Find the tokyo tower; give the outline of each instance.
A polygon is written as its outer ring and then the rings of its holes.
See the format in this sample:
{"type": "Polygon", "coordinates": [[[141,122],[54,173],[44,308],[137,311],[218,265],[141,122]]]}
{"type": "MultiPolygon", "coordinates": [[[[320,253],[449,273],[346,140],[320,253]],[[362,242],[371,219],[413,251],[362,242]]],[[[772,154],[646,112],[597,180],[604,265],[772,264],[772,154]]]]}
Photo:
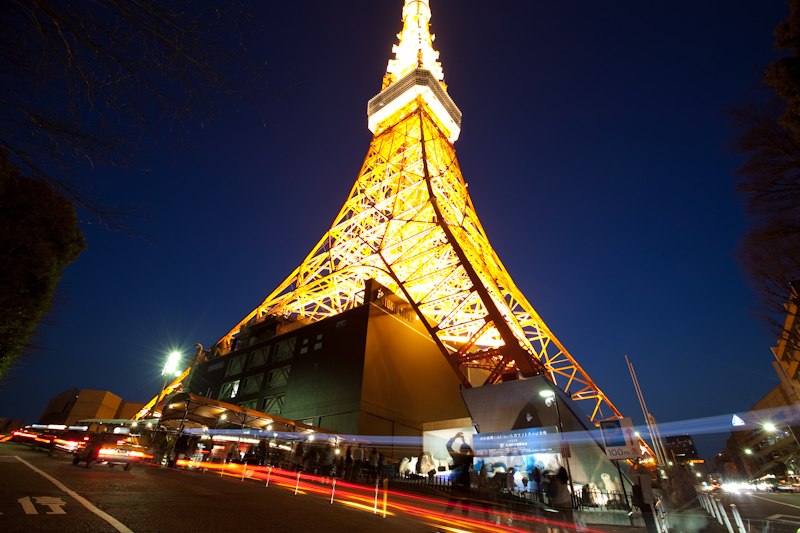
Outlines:
{"type": "Polygon", "coordinates": [[[429,30],[431,12],[428,0],[406,0],[402,11],[403,27],[384,76],[381,92],[367,103],[368,127],[374,133],[364,163],[345,203],[328,230],[301,263],[258,307],[246,316],[211,349],[211,356],[228,354],[237,335],[246,328],[274,315],[309,323],[333,316],[363,303],[366,281],[373,279],[406,301],[465,387],[489,385],[510,377],[527,377],[543,374],[582,406],[593,422],[622,416],[559,341],[522,294],[495,253],[473,207],[453,146],[460,134],[461,113],[447,92],[443,70],[429,30]]]}

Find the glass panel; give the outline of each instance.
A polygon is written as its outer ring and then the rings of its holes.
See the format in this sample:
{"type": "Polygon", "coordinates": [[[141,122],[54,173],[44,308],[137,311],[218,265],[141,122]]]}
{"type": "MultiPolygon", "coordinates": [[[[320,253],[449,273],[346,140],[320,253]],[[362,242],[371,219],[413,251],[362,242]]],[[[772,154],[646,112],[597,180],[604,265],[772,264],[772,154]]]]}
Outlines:
{"type": "Polygon", "coordinates": [[[267,364],[268,358],[269,348],[265,348],[254,351],[250,356],[249,364],[248,365],[248,369],[253,368],[267,364]]]}
{"type": "Polygon", "coordinates": [[[225,376],[227,377],[233,375],[240,373],[244,370],[243,365],[245,356],[241,355],[231,359],[226,370],[225,376]]]}
{"type": "Polygon", "coordinates": [[[260,374],[258,375],[249,377],[245,379],[243,385],[242,390],[242,394],[248,394],[259,391],[262,387],[264,374],[260,374]]]}
{"type": "Polygon", "coordinates": [[[276,362],[284,360],[289,359],[293,356],[294,348],[295,348],[296,338],[292,338],[283,341],[275,345],[275,352],[273,358],[273,362],[276,362]]]}
{"type": "Polygon", "coordinates": [[[267,388],[277,387],[288,384],[288,379],[289,373],[291,366],[286,366],[270,371],[267,384],[267,388]]]}
{"type": "Polygon", "coordinates": [[[240,381],[236,380],[231,382],[225,383],[223,385],[218,399],[223,400],[234,398],[238,392],[240,381]]]}

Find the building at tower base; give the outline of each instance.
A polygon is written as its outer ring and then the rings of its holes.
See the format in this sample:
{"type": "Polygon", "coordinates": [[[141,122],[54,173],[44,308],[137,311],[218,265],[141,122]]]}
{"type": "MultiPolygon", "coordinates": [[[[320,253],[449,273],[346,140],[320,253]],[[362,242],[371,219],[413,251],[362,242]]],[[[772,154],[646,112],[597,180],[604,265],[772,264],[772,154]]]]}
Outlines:
{"type": "MultiPolygon", "coordinates": [[[[418,319],[405,302],[383,286],[371,280],[366,285],[364,303],[340,314],[317,322],[307,323],[287,320],[282,317],[269,317],[249,327],[238,336],[232,350],[227,354],[199,362],[190,385],[190,392],[348,435],[400,437],[421,437],[424,423],[468,416],[460,394],[461,384],[418,319]]],[[[409,450],[398,444],[383,451],[390,456],[401,456],[409,450]]]]}

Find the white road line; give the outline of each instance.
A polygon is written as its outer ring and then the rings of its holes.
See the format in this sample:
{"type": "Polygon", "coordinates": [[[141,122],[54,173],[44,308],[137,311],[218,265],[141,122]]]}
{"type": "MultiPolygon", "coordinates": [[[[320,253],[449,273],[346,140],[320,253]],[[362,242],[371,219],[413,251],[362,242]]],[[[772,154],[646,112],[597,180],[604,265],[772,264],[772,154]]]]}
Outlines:
{"type": "Polygon", "coordinates": [[[113,517],[99,509],[84,498],[68,488],[59,481],[48,474],[38,469],[18,456],[14,456],[16,459],[55,484],[61,490],[65,492],[80,503],[90,511],[106,521],[121,533],[134,533],[130,529],[113,517]]]}
{"type": "Polygon", "coordinates": [[[800,506],[785,503],[767,498],[753,494],[750,495],[753,497],[758,498],[773,503],[787,506],[795,508],[800,509],[800,506]]]}

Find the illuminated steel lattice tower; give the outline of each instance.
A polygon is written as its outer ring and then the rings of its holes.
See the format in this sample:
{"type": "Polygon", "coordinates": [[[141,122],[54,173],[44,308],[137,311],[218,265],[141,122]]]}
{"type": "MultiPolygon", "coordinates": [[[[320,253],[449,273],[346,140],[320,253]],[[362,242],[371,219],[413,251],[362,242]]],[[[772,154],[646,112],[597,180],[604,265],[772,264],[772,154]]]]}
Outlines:
{"type": "Polygon", "coordinates": [[[403,10],[403,29],[388,65],[381,92],[368,103],[368,125],[374,136],[354,186],[328,231],[291,275],[212,348],[212,356],[227,353],[240,329],[274,314],[311,322],[334,316],[363,302],[365,281],[373,278],[409,303],[465,387],[496,383],[507,372],[530,376],[544,373],[575,400],[585,400],[592,420],[622,416],[552,333],[518,289],[491,246],[474,210],[453,147],[460,133],[461,113],[447,93],[442,68],[429,31],[430,0],[406,0],[403,10]],[[479,369],[469,380],[467,368],[479,369]]]}

